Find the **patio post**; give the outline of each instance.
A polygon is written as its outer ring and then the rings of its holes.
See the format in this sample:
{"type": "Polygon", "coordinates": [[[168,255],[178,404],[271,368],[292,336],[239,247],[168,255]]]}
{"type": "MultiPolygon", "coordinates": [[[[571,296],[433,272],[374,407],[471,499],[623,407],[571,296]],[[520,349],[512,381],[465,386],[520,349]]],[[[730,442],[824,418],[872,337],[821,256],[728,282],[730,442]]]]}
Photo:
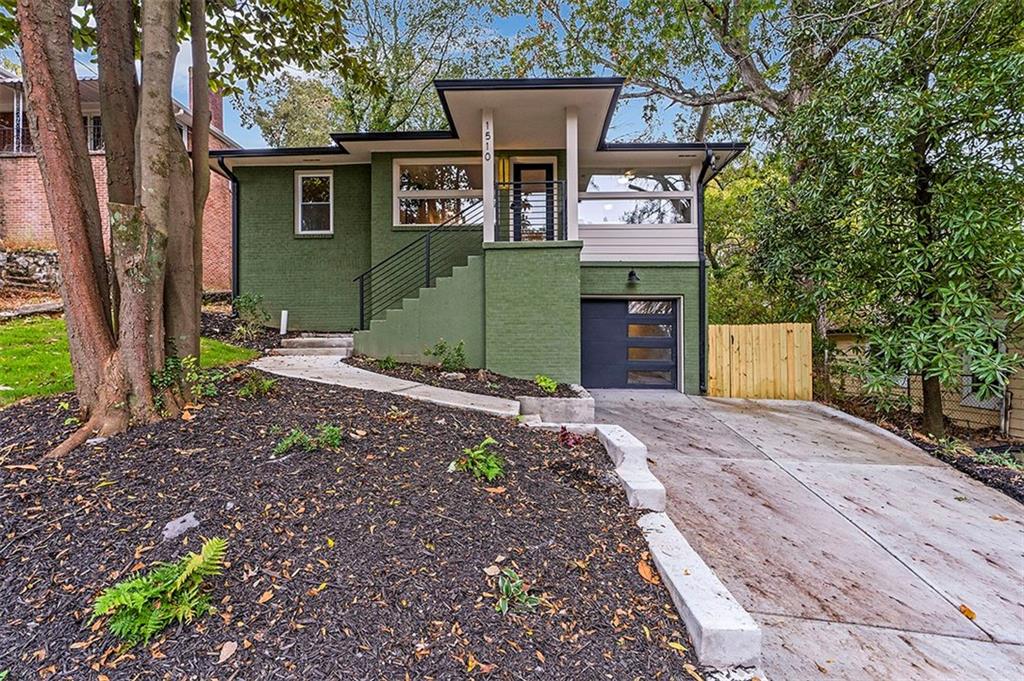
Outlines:
{"type": "Polygon", "coordinates": [[[568,106],[566,110],[566,163],[565,202],[564,209],[566,217],[566,239],[579,240],[578,217],[578,193],[579,189],[578,146],[578,111],[576,106],[568,106]]]}
{"type": "Polygon", "coordinates": [[[493,109],[483,109],[481,113],[482,147],[483,219],[483,242],[495,242],[495,226],[496,218],[495,197],[494,146],[493,109]]]}

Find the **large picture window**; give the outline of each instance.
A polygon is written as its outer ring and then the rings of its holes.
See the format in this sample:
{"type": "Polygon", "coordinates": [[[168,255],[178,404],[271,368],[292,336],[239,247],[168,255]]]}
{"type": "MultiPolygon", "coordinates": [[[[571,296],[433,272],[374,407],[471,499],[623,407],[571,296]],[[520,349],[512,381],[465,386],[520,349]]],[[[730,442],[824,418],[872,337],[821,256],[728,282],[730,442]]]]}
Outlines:
{"type": "Polygon", "coordinates": [[[655,224],[688,225],[693,223],[693,201],[695,197],[690,176],[687,170],[659,168],[634,168],[630,169],[583,169],[580,174],[579,224],[584,225],[648,225],[655,224]]]}
{"type": "Polygon", "coordinates": [[[394,224],[406,226],[432,226],[448,221],[482,200],[482,166],[478,159],[408,159],[394,161],[394,224]]]}
{"type": "Polygon", "coordinates": [[[318,171],[299,171],[295,173],[295,234],[300,235],[333,235],[333,171],[318,171]]]}

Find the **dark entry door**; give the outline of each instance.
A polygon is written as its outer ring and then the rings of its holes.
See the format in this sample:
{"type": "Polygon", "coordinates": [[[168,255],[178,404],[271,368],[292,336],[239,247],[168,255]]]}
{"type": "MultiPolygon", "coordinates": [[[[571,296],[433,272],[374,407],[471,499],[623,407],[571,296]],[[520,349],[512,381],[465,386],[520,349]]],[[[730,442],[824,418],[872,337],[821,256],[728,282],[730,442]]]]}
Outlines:
{"type": "Polygon", "coordinates": [[[581,372],[584,388],[676,388],[678,384],[678,314],[676,301],[649,299],[638,300],[589,299],[581,301],[581,372]]]}
{"type": "Polygon", "coordinates": [[[513,167],[513,192],[512,201],[513,241],[534,240],[554,240],[555,223],[554,166],[550,163],[516,163],[513,167]]]}

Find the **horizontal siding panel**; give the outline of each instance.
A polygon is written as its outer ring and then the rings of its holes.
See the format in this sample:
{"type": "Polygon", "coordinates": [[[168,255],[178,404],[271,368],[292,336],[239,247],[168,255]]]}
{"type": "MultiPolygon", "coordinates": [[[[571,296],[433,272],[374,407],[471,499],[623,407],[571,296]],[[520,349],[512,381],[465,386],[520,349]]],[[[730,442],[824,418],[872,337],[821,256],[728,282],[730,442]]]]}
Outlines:
{"type": "Polygon", "coordinates": [[[583,241],[582,260],[601,261],[623,260],[652,261],[676,260],[695,261],[698,255],[697,228],[691,225],[624,225],[603,224],[599,225],[579,225],[580,237],[583,241]]]}

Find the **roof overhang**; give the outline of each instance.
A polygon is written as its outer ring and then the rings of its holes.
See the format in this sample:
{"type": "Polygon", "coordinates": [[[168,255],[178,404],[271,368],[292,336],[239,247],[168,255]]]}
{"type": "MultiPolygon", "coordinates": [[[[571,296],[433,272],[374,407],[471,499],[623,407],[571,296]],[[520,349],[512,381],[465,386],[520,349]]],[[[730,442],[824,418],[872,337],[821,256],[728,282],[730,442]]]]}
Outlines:
{"type": "Polygon", "coordinates": [[[481,109],[493,110],[495,149],[564,149],[566,145],[564,120],[566,108],[575,106],[578,116],[579,161],[582,166],[599,167],[643,164],[654,167],[669,167],[703,162],[710,147],[715,156],[715,167],[723,167],[746,148],[742,143],[616,143],[605,140],[625,80],[620,78],[530,78],[509,79],[436,80],[434,84],[449,125],[449,130],[333,133],[334,147],[262,150],[243,150],[241,154],[216,153],[230,167],[237,165],[256,165],[368,163],[373,153],[457,153],[478,152],[481,148],[481,109]],[[337,157],[339,153],[348,157],[347,161],[337,157]]]}

